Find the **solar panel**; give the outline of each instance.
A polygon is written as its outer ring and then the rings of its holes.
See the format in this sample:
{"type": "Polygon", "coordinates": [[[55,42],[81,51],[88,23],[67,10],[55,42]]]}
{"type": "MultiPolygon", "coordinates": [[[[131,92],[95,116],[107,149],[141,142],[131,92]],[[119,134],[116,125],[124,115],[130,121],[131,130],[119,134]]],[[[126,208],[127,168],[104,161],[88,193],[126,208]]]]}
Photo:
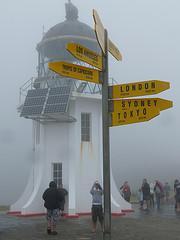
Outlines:
{"type": "Polygon", "coordinates": [[[27,97],[35,97],[46,96],[47,92],[48,92],[48,88],[45,88],[43,89],[29,90],[27,94],[27,97]]]}
{"type": "Polygon", "coordinates": [[[37,89],[29,90],[26,97],[22,111],[20,116],[26,116],[24,117],[31,115],[41,115],[42,113],[46,98],[46,96],[48,92],[48,88],[43,88],[45,89],[37,89]]]}
{"type": "Polygon", "coordinates": [[[37,115],[41,115],[49,113],[65,113],[67,110],[68,104],[72,89],[71,86],[60,86],[62,87],[40,89],[30,90],[28,91],[24,104],[21,114],[21,116],[28,117],[26,116],[37,115]]]}
{"type": "Polygon", "coordinates": [[[66,103],[68,101],[69,95],[56,95],[54,96],[49,96],[47,100],[47,104],[53,104],[62,103],[66,103]]]}
{"type": "Polygon", "coordinates": [[[50,89],[46,104],[44,111],[44,114],[49,113],[65,113],[67,110],[67,108],[70,96],[71,90],[72,89],[71,86],[60,86],[62,87],[52,88],[50,89]]]}
{"type": "Polygon", "coordinates": [[[52,104],[46,105],[45,110],[44,108],[44,113],[62,113],[66,112],[66,110],[67,104],[66,103],[64,104],[58,104],[54,105],[52,104]]]}
{"type": "Polygon", "coordinates": [[[51,88],[49,92],[49,96],[52,95],[57,95],[66,94],[70,94],[71,90],[71,87],[69,86],[61,86],[63,87],[51,88]]]}
{"type": "Polygon", "coordinates": [[[25,99],[24,106],[42,105],[44,105],[44,104],[46,97],[28,97],[25,99]]]}
{"type": "Polygon", "coordinates": [[[33,106],[29,107],[30,106],[26,107],[23,107],[23,109],[20,116],[24,116],[25,118],[25,116],[36,115],[40,115],[42,113],[43,107],[44,106],[33,106]]]}

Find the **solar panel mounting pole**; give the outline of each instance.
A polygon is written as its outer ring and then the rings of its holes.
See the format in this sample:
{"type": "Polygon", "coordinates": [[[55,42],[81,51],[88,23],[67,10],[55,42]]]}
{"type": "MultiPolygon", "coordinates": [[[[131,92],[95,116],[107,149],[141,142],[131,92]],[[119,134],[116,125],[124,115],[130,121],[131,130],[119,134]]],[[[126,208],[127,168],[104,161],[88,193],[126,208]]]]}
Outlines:
{"type": "Polygon", "coordinates": [[[104,227],[103,240],[107,240],[111,239],[111,201],[110,180],[110,154],[109,133],[109,124],[108,103],[108,74],[108,33],[106,29],[104,30],[105,44],[105,50],[103,54],[103,69],[102,90],[102,122],[103,142],[103,179],[104,199],[104,227]]]}

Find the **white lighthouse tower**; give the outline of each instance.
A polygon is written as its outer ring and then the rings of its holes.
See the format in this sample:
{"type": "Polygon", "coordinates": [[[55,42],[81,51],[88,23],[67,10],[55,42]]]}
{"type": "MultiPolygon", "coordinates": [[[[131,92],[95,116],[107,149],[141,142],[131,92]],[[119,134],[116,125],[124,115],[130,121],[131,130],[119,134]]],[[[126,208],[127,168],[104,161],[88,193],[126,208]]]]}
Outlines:
{"type": "MultiPolygon", "coordinates": [[[[79,62],[66,51],[66,44],[70,42],[79,43],[96,52],[101,52],[96,40],[94,31],[87,25],[78,20],[78,9],[69,1],[66,5],[66,20],[54,26],[43,36],[42,40],[37,46],[37,50],[39,55],[38,68],[38,77],[32,81],[31,87],[28,91],[20,109],[20,116],[32,120],[33,126],[33,141],[34,161],[28,183],[25,190],[19,200],[11,206],[10,212],[25,215],[31,215],[40,214],[45,212],[42,199],[42,195],[51,180],[56,181],[58,186],[62,183],[69,193],[66,200],[65,212],[70,216],[77,216],[81,214],[89,213],[91,208],[91,196],[89,192],[91,187],[95,180],[99,180],[102,184],[103,175],[102,168],[102,126],[101,103],[101,89],[99,85],[89,83],[61,77],[48,69],[47,64],[53,61],[66,61],[80,64],[84,64],[79,62]]],[[[132,206],[122,198],[115,184],[112,173],[111,174],[111,192],[112,213],[121,214],[123,210],[130,210],[132,206]]]]}

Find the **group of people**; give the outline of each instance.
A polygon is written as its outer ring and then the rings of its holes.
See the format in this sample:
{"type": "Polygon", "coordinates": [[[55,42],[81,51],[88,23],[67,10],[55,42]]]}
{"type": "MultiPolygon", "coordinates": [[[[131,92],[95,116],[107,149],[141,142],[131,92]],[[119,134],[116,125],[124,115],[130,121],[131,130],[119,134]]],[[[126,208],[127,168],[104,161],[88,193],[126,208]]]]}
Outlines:
{"type": "MultiPolygon", "coordinates": [[[[165,189],[160,181],[156,180],[156,181],[149,184],[147,180],[148,179],[143,179],[142,185],[140,189],[139,188],[140,198],[140,208],[146,210],[147,210],[150,208],[154,207],[155,204],[154,203],[156,198],[156,201],[157,209],[160,209],[161,201],[163,197],[164,199],[165,189]]],[[[169,185],[166,182],[166,197],[168,201],[170,189],[169,187],[169,190],[167,189],[169,185]]]]}
{"type": "MultiPolygon", "coordinates": [[[[147,179],[143,179],[143,182],[141,188],[139,189],[140,195],[140,208],[144,209],[148,209],[154,207],[154,199],[156,199],[157,210],[158,209],[160,209],[161,203],[162,201],[168,203],[169,203],[170,198],[170,194],[171,190],[170,185],[166,181],[164,185],[159,181],[157,179],[156,181],[149,184],[147,181],[147,179]]],[[[180,212],[180,182],[177,178],[174,182],[174,189],[175,207],[176,211],[180,212]]]]}
{"type": "MultiPolygon", "coordinates": [[[[47,234],[55,235],[57,234],[56,227],[56,223],[59,217],[60,211],[62,216],[63,215],[65,200],[65,196],[69,193],[63,187],[57,188],[57,184],[52,180],[49,185],[49,188],[45,190],[42,197],[44,201],[44,205],[47,210],[47,234]]],[[[140,209],[147,210],[154,207],[155,203],[155,198],[156,200],[157,209],[160,209],[162,198],[167,202],[169,201],[170,191],[170,187],[167,181],[164,185],[158,180],[149,184],[146,178],[144,178],[141,186],[139,190],[140,196],[140,209]]],[[[102,202],[103,190],[99,182],[95,181],[89,193],[92,195],[92,207],[91,211],[92,215],[92,231],[96,233],[97,223],[98,219],[100,224],[103,231],[103,211],[102,202]]],[[[178,212],[180,212],[180,181],[176,179],[174,183],[175,201],[175,207],[178,212]]],[[[121,193],[126,201],[130,202],[131,194],[131,190],[129,185],[126,180],[120,188],[121,193]]]]}
{"type": "MultiPolygon", "coordinates": [[[[68,193],[66,189],[65,190],[62,186],[59,188],[57,188],[57,184],[53,181],[52,180],[49,184],[49,188],[46,189],[42,197],[44,201],[44,205],[47,210],[47,216],[46,214],[47,220],[47,234],[50,235],[57,235],[56,226],[56,224],[58,220],[60,211],[63,215],[65,201],[65,197],[68,193]]],[[[99,182],[95,181],[90,191],[90,193],[92,196],[92,210],[91,208],[92,216],[92,232],[96,232],[97,224],[97,220],[99,220],[101,227],[102,231],[103,229],[103,211],[102,202],[103,190],[99,182]]]]}
{"type": "MultiPolygon", "coordinates": [[[[151,208],[154,208],[156,202],[157,209],[160,209],[161,203],[162,201],[168,203],[169,203],[170,193],[171,189],[169,183],[165,181],[165,184],[162,184],[158,179],[154,182],[148,183],[147,179],[145,178],[144,177],[141,187],[139,188],[140,208],[141,209],[147,210],[151,208]]],[[[177,211],[180,211],[180,181],[176,179],[174,183],[175,203],[175,207],[177,211]]],[[[128,202],[130,202],[131,194],[131,190],[128,181],[125,181],[123,185],[120,188],[121,195],[122,195],[124,199],[128,202]]]]}

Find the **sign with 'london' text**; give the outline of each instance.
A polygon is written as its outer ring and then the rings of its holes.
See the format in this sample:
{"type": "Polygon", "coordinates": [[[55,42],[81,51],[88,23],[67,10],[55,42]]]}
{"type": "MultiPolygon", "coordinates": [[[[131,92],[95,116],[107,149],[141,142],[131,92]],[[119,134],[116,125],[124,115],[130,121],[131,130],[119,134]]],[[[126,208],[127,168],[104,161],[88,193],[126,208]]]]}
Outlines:
{"type": "Polygon", "coordinates": [[[151,95],[159,93],[166,90],[170,88],[170,83],[168,82],[157,80],[150,80],[146,81],[138,82],[124,84],[109,86],[109,98],[111,99],[124,98],[140,96],[147,95],[151,95]]]}

